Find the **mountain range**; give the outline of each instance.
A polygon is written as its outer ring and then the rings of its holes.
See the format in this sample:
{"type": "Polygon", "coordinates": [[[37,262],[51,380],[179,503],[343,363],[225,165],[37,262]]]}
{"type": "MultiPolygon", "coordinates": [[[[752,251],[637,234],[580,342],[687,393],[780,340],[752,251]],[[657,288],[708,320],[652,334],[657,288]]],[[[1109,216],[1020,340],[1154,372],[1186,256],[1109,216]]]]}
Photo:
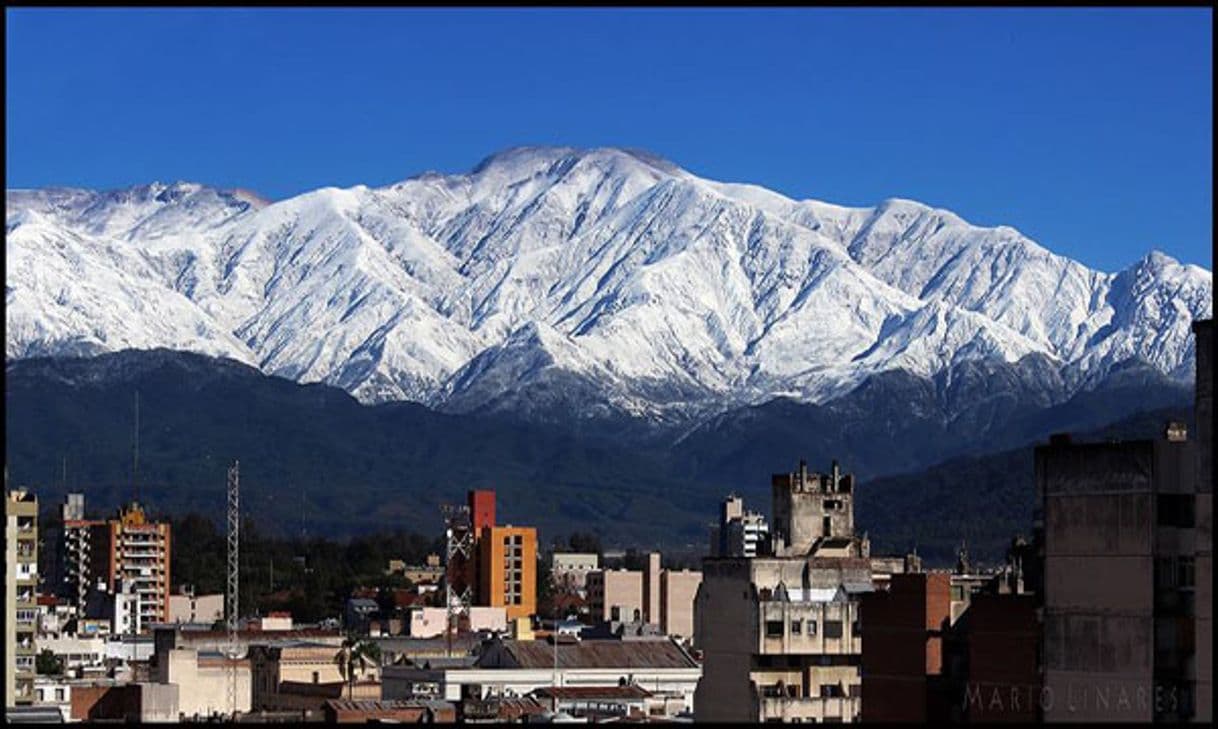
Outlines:
{"type": "Polygon", "coordinates": [[[339,386],[366,404],[410,400],[447,413],[498,414],[531,421],[631,420],[673,427],[692,437],[714,421],[776,402],[825,407],[882,378],[905,378],[933,392],[938,421],[946,424],[1012,397],[1050,409],[1137,371],[1137,377],[1186,385],[1193,369],[1192,320],[1212,316],[1212,273],[1153,251],[1123,271],[1104,273],[1047,250],[1013,228],[973,226],[951,212],[898,198],[865,209],[791,199],[757,186],[709,181],[647,153],[624,149],[514,148],[485,159],[466,175],[427,173],[385,187],[324,188],[272,203],[244,190],[220,190],[193,183],[154,184],[112,192],[63,188],[6,191],[6,358],[59,357],[158,347],[222,356],[290,380],[339,386]]]}

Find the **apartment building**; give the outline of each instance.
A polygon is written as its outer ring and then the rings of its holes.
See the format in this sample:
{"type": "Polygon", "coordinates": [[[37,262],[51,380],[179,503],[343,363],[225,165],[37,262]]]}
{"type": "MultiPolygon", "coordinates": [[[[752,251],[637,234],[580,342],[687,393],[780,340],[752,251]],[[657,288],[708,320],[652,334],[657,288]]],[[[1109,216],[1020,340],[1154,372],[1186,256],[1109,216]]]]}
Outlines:
{"type": "Polygon", "coordinates": [[[492,607],[504,607],[509,621],[533,615],[536,611],[537,537],[534,527],[515,527],[509,526],[484,527],[478,541],[479,603],[492,607]]]}
{"type": "Polygon", "coordinates": [[[606,570],[602,569],[589,573],[586,580],[587,600],[592,620],[602,621],[639,622],[644,621],[643,578],[642,572],[635,570],[616,569],[606,570]]]}
{"type": "Polygon", "coordinates": [[[581,593],[585,591],[588,574],[599,569],[599,556],[595,553],[569,553],[555,552],[552,556],[551,575],[555,586],[567,591],[573,591],[581,593]]]}
{"type": "Polygon", "coordinates": [[[1184,426],[1173,422],[1159,439],[1097,443],[1075,443],[1062,434],[1035,450],[1038,524],[1043,533],[1044,627],[1041,643],[1044,666],[1044,693],[1054,698],[1042,707],[1046,721],[1209,721],[1212,716],[1212,580],[1212,496],[1209,472],[1199,479],[1199,468],[1209,468],[1210,431],[1201,411],[1211,406],[1202,400],[1212,392],[1212,319],[1193,326],[1197,337],[1197,407],[1201,438],[1190,438],[1184,426]]]}
{"type": "Polygon", "coordinates": [[[119,584],[128,585],[140,598],[138,623],[142,626],[158,623],[170,622],[171,550],[170,524],[149,521],[141,505],[134,502],[119,512],[116,518],[89,526],[89,542],[88,575],[92,582],[91,589],[99,588],[114,595],[119,584]]]}
{"type": "Polygon", "coordinates": [[[731,493],[720,505],[719,523],[711,530],[711,556],[754,557],[765,550],[769,537],[769,527],[764,515],[746,510],[742,497],[731,493]]]}
{"type": "Polygon", "coordinates": [[[842,474],[835,462],[829,474],[810,473],[802,461],[798,471],[772,476],[771,553],[749,558],[737,555],[704,559],[701,584],[695,602],[695,646],[704,652],[703,674],[694,701],[696,721],[856,721],[860,713],[862,639],[859,622],[859,598],[873,590],[868,543],[853,536],[853,475],[842,474]]]}
{"type": "Polygon", "coordinates": [[[37,599],[38,571],[38,503],[35,495],[23,488],[6,492],[5,603],[5,707],[31,704],[34,698],[35,660],[36,653],[35,638],[38,612],[37,599]]]}

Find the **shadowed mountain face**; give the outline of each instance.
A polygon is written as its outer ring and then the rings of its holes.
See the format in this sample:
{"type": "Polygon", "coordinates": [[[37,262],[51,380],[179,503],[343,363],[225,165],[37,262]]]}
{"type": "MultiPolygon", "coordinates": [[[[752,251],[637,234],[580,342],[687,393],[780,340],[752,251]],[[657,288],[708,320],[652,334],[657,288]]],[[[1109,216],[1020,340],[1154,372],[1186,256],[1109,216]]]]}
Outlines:
{"type": "MultiPolygon", "coordinates": [[[[701,548],[719,500],[730,490],[743,494],[751,508],[769,512],[769,474],[791,468],[801,456],[820,469],[836,459],[862,479],[857,523],[878,543],[905,550],[912,522],[967,526],[998,541],[968,535],[974,555],[1001,548],[1031,499],[1032,469],[1007,451],[1062,430],[1085,432],[1152,409],[1188,410],[1192,392],[1148,367],[1128,367],[1064,402],[1053,402],[1043,360],[1033,356],[1014,364],[964,363],[930,379],[899,371],[870,377],[849,393],[818,406],[781,399],[720,414],[694,427],[664,426],[624,417],[534,423],[500,416],[445,414],[411,402],[363,406],[344,391],[324,385],[301,385],[236,362],[165,350],[134,350],[83,359],[25,359],[6,366],[6,453],[12,483],[35,486],[44,504],[53,504],[68,490],[83,490],[93,508],[110,510],[135,491],[155,509],[222,514],[226,466],[241,459],[244,508],[268,532],[342,535],[369,529],[399,527],[438,534],[440,502],[461,501],[469,488],[495,488],[502,522],[540,526],[544,540],[579,529],[597,532],[608,544],[701,548]],[[140,450],[138,483],[131,483],[135,390],[140,396],[140,450]],[[901,477],[955,457],[979,465],[901,477]],[[67,460],[67,490],[60,481],[64,456],[67,460]]],[[[924,551],[956,540],[956,535],[921,535],[924,551]]]]}
{"type": "Polygon", "coordinates": [[[690,427],[780,398],[827,407],[872,379],[900,369],[932,383],[941,406],[983,419],[1008,407],[1001,398],[1014,391],[1054,405],[1104,384],[1117,369],[1137,361],[1165,377],[1185,383],[1193,372],[1190,322],[1212,315],[1212,274],[1155,252],[1116,274],[1096,271],[1041,247],[1011,227],[978,228],[948,211],[896,198],[865,209],[793,200],[759,187],[706,180],[649,154],[615,149],[519,148],[492,155],[467,174],[421,176],[381,188],[321,189],[275,203],[191,183],[152,184],[126,190],[9,190],[6,195],[6,355],[9,360],[162,347],[226,356],[291,380],[335,385],[366,403],[414,401],[445,412],[501,415],[539,422],[644,420],[690,427]],[[986,398],[976,378],[1002,376],[998,398],[986,398]],[[1041,373],[1034,385],[1021,366],[1028,361],[1041,373]]]}

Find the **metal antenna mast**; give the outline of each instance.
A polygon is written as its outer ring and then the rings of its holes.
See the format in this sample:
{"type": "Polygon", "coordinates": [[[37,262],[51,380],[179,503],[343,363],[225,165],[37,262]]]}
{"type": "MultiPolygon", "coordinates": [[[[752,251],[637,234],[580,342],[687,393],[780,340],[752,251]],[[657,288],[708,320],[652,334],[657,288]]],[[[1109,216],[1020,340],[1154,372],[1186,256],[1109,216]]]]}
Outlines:
{"type": "Polygon", "coordinates": [[[138,465],[139,443],[139,397],[137,389],[134,396],[134,413],[135,417],[134,426],[133,467],[132,475],[133,501],[138,502],[139,498],[138,483],[138,465]]]}
{"type": "Polygon", "coordinates": [[[472,597],[470,569],[473,559],[473,532],[468,505],[441,504],[441,509],[446,523],[446,567],[445,572],[447,623],[446,628],[448,656],[452,656],[452,638],[454,630],[454,624],[462,616],[469,616],[472,597]]]}
{"type": "Polygon", "coordinates": [[[229,673],[228,690],[229,705],[235,720],[237,713],[237,672],[236,663],[239,652],[238,639],[239,615],[239,461],[235,461],[228,471],[227,483],[227,593],[228,669],[229,673]]]}

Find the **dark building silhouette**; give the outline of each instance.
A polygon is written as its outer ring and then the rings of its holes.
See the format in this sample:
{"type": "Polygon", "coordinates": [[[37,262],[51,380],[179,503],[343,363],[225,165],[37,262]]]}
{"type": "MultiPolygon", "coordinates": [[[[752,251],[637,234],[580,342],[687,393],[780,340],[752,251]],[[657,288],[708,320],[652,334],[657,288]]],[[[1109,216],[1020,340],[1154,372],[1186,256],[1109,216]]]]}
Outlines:
{"type": "Polygon", "coordinates": [[[1191,439],[1182,424],[1170,423],[1159,439],[1098,443],[1074,443],[1066,436],[1057,436],[1034,452],[1043,558],[1043,619],[1041,645],[1044,682],[1040,703],[1046,721],[1208,721],[1211,714],[1211,585],[1212,505],[1209,473],[1212,324],[1197,322],[1197,419],[1200,431],[1191,439]]]}

